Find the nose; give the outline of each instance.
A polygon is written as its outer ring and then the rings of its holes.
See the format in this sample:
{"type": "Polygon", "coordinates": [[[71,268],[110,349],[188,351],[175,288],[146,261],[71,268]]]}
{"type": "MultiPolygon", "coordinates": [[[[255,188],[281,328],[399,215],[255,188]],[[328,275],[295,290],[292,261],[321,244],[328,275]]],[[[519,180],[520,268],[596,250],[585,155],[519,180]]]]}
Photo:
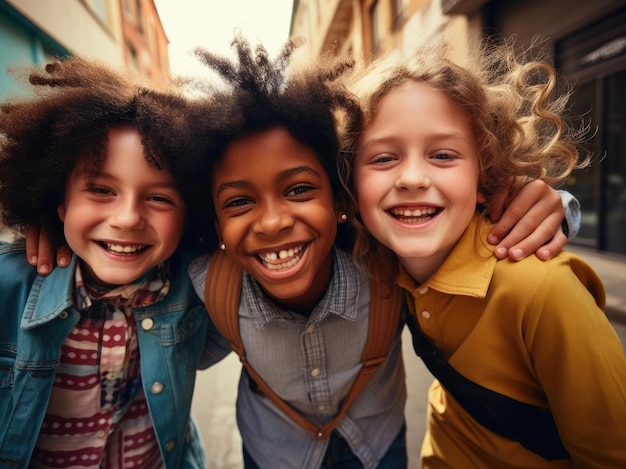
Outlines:
{"type": "Polygon", "coordinates": [[[283,230],[292,226],[294,222],[294,219],[289,209],[283,204],[271,202],[263,204],[253,225],[253,231],[257,234],[262,234],[268,236],[276,236],[283,230]]]}
{"type": "Polygon", "coordinates": [[[141,203],[132,197],[120,197],[120,199],[111,209],[111,214],[109,218],[111,226],[115,227],[122,230],[133,230],[142,229],[145,225],[145,220],[141,205],[141,203]]]}
{"type": "Polygon", "coordinates": [[[428,188],[431,184],[431,178],[429,174],[427,165],[419,158],[407,158],[399,168],[398,176],[395,183],[396,190],[415,191],[428,188]]]}

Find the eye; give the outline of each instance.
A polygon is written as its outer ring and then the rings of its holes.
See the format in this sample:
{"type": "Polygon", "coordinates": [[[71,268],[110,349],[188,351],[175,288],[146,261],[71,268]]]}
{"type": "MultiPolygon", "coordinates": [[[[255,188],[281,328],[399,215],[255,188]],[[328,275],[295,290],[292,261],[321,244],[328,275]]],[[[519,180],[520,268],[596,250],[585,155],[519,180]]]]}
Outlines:
{"type": "Polygon", "coordinates": [[[443,151],[435,153],[431,157],[431,159],[440,160],[444,161],[447,160],[452,160],[456,159],[456,156],[448,152],[443,151]]]}
{"type": "Polygon", "coordinates": [[[299,196],[307,194],[314,189],[314,188],[308,185],[299,185],[290,189],[286,194],[288,196],[299,196]]]}
{"type": "Polygon", "coordinates": [[[429,158],[432,160],[439,161],[445,163],[456,160],[457,159],[456,155],[455,155],[450,152],[442,151],[440,151],[435,153],[429,158]]]}
{"type": "Polygon", "coordinates": [[[252,203],[253,202],[249,199],[245,198],[234,198],[236,199],[231,199],[227,201],[224,205],[224,208],[237,208],[244,207],[252,203]]]}
{"type": "Polygon", "coordinates": [[[98,195],[114,195],[114,192],[106,187],[97,185],[96,184],[88,183],[86,189],[87,191],[98,195]]]}
{"type": "Polygon", "coordinates": [[[148,196],[148,200],[159,203],[174,205],[176,204],[175,200],[169,197],[161,195],[154,195],[149,197],[148,196]]]}
{"type": "Polygon", "coordinates": [[[370,160],[372,164],[383,164],[388,163],[395,160],[396,159],[393,155],[389,154],[379,154],[374,157],[370,160]]]}

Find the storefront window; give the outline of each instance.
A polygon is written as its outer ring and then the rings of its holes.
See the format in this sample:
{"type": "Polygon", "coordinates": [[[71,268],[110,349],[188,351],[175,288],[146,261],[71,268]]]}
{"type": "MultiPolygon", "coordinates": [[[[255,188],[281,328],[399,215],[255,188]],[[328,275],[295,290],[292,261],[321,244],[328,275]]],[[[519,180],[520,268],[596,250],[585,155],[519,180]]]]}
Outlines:
{"type": "Polygon", "coordinates": [[[606,250],[626,254],[626,114],[626,89],[624,85],[626,81],[626,70],[613,75],[606,79],[606,108],[605,135],[607,152],[606,165],[605,189],[604,193],[606,212],[605,216],[606,250]]]}
{"type": "Polygon", "coordinates": [[[582,225],[579,235],[573,242],[612,252],[626,254],[626,164],[626,67],[626,7],[601,20],[555,43],[555,55],[557,67],[575,87],[571,102],[571,115],[578,125],[590,125],[587,147],[594,157],[588,168],[574,172],[567,182],[567,189],[580,200],[582,212],[582,225]]]}

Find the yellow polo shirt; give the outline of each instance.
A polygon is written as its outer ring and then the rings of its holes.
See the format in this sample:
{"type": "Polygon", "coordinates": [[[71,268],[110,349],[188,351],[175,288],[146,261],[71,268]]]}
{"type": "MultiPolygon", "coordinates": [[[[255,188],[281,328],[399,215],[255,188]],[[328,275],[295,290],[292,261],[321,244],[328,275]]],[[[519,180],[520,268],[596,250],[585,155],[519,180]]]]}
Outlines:
{"type": "Polygon", "coordinates": [[[420,327],[455,369],[469,379],[485,387],[523,402],[548,409],[553,413],[562,440],[573,460],[548,461],[521,446],[482,427],[435,380],[429,392],[428,429],[422,448],[422,462],[424,468],[482,469],[527,468],[626,468],[626,358],[619,338],[603,312],[605,297],[604,287],[593,269],[575,255],[565,252],[546,262],[531,256],[519,262],[497,261],[486,241],[489,224],[477,214],[445,262],[429,280],[420,285],[402,268],[397,283],[406,290],[409,306],[420,327]]]}

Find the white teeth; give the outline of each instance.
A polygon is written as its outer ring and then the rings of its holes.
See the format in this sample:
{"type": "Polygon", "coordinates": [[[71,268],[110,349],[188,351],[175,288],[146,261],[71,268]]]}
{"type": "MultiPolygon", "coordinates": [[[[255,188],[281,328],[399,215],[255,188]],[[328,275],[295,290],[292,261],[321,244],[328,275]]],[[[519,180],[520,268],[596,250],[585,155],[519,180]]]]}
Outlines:
{"type": "Polygon", "coordinates": [[[274,261],[278,259],[284,259],[292,257],[303,249],[304,245],[300,245],[286,250],[281,250],[278,252],[267,252],[259,255],[264,261],[269,262],[274,261]]]}
{"type": "Polygon", "coordinates": [[[404,209],[392,209],[391,211],[394,215],[402,217],[418,217],[426,215],[430,216],[436,214],[436,209],[431,207],[432,208],[421,209],[423,210],[416,209],[412,210],[408,209],[402,210],[404,209]]]}
{"type": "Polygon", "coordinates": [[[273,271],[285,269],[292,267],[298,263],[300,259],[300,257],[296,257],[284,263],[278,264],[272,264],[264,263],[265,267],[273,271]]]}
{"type": "Polygon", "coordinates": [[[295,266],[300,260],[305,247],[305,245],[298,246],[276,252],[268,252],[258,255],[264,266],[270,270],[280,270],[289,268],[295,266]],[[279,259],[290,259],[281,263],[272,263],[279,259]]]}
{"type": "Polygon", "coordinates": [[[104,244],[108,250],[118,253],[135,253],[140,251],[144,249],[146,245],[123,245],[104,242],[104,244]]]}

